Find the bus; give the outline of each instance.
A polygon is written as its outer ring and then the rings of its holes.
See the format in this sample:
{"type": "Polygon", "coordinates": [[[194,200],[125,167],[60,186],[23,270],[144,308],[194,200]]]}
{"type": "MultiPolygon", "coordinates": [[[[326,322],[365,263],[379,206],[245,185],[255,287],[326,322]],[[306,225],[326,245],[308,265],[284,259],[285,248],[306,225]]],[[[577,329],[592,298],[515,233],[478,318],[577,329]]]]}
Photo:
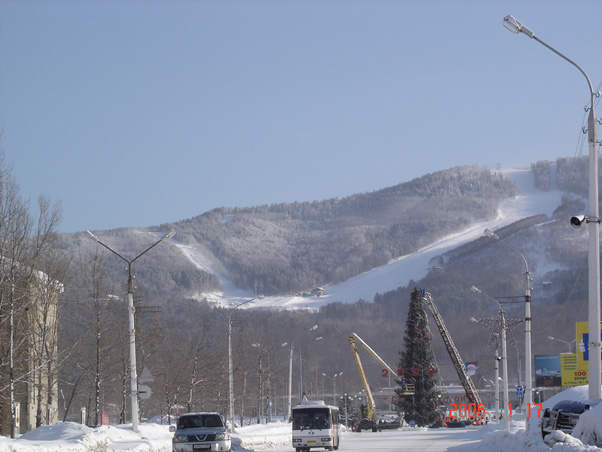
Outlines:
{"type": "Polygon", "coordinates": [[[292,408],[292,444],[297,452],[307,452],[312,448],[323,448],[330,451],[334,450],[338,450],[340,441],[340,432],[339,412],[338,407],[327,405],[322,401],[303,401],[298,405],[292,408]]]}

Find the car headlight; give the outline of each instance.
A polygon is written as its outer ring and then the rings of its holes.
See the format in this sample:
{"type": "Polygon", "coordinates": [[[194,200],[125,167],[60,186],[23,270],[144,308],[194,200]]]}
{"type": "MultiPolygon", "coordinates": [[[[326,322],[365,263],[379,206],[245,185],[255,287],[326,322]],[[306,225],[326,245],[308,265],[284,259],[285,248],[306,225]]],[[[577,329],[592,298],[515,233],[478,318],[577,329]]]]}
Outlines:
{"type": "Polygon", "coordinates": [[[187,442],[188,440],[188,436],[186,435],[181,435],[175,434],[173,440],[176,442],[187,442]]]}
{"type": "Polygon", "coordinates": [[[223,433],[217,433],[216,436],[216,440],[221,441],[225,440],[229,440],[230,438],[229,433],[225,432],[221,432],[223,433]]]}

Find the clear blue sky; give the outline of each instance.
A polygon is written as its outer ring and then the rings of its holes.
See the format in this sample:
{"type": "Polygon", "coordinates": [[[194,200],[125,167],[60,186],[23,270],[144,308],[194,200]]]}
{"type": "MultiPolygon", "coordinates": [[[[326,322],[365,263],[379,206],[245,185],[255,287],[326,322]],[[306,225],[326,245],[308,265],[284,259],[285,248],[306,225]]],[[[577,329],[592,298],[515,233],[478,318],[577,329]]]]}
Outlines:
{"type": "Polygon", "coordinates": [[[578,146],[589,92],[584,78],[576,69],[532,39],[506,31],[501,19],[511,13],[539,37],[581,65],[597,88],[602,78],[602,2],[594,0],[496,1],[273,0],[215,1],[54,1],[0,0],[0,126],[3,136],[2,147],[24,197],[35,201],[40,194],[63,205],[61,232],[149,226],[190,218],[217,207],[241,207],[284,202],[319,200],[375,190],[454,166],[472,164],[527,166],[536,161],[587,153],[587,147],[578,146]]]}

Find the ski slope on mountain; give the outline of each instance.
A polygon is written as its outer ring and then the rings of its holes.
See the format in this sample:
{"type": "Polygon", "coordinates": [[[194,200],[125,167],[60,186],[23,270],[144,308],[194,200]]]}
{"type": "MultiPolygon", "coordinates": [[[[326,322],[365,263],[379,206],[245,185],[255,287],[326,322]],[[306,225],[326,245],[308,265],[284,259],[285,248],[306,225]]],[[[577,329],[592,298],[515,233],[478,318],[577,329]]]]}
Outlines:
{"type": "MultiPolygon", "coordinates": [[[[376,293],[383,293],[406,285],[412,280],[418,281],[428,273],[432,258],[480,237],[486,228],[494,230],[512,223],[523,218],[538,214],[544,214],[550,216],[560,203],[563,192],[557,190],[551,191],[542,191],[535,187],[530,169],[505,169],[500,171],[518,186],[518,195],[514,198],[503,201],[495,219],[473,224],[470,228],[459,233],[448,236],[413,253],[393,260],[386,265],[376,268],[352,278],[342,283],[324,286],[324,295],[317,297],[285,296],[258,297],[251,302],[245,304],[244,308],[280,308],[284,309],[317,308],[333,302],[353,303],[360,299],[372,301],[376,293]]],[[[198,294],[197,298],[202,299],[221,305],[235,305],[255,297],[252,292],[238,289],[218,271],[210,265],[199,248],[177,244],[182,252],[199,268],[217,274],[224,290],[220,293],[210,293],[198,294]]],[[[425,212],[425,214],[436,218],[436,212],[425,212]]]]}

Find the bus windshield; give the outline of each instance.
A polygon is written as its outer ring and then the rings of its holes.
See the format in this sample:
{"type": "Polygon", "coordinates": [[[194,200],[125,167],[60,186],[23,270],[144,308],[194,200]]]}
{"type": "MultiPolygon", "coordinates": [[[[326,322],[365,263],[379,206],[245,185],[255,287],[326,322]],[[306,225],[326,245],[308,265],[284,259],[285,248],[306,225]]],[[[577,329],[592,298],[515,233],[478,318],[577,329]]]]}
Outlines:
{"type": "Polygon", "coordinates": [[[328,429],[331,425],[328,408],[321,408],[318,407],[314,408],[295,409],[293,413],[293,430],[318,429],[328,429]]]}

